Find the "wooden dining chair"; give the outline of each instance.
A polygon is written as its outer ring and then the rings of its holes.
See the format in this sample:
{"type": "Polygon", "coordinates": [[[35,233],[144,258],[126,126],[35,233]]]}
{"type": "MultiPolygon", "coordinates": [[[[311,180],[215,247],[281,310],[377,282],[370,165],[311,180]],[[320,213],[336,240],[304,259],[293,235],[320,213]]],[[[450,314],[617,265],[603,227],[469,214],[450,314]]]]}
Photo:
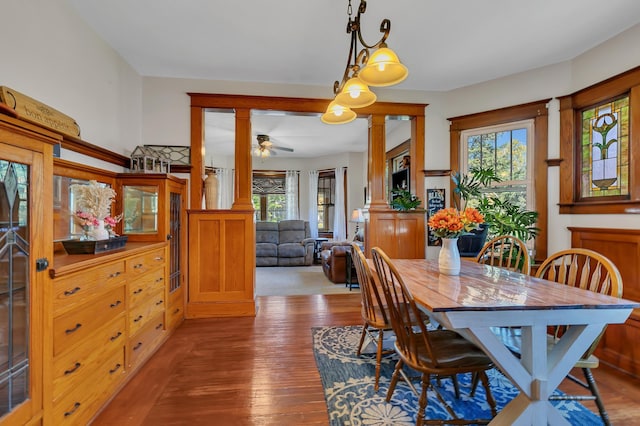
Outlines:
{"type": "Polygon", "coordinates": [[[352,252],[351,257],[356,270],[357,277],[360,284],[361,302],[361,313],[364,323],[360,340],[356,356],[360,356],[366,337],[377,344],[375,379],[375,391],[379,390],[379,382],[381,363],[382,357],[384,353],[392,353],[393,349],[384,352],[383,345],[384,332],[392,329],[391,324],[384,301],[384,296],[381,297],[373,275],[370,269],[363,252],[356,243],[352,243],[352,252]]]}
{"type": "MultiPolygon", "coordinates": [[[[592,250],[579,248],[574,248],[560,251],[548,257],[537,270],[536,277],[587,290],[616,297],[622,297],[623,289],[622,279],[618,269],[613,262],[604,256],[592,250]]],[[[584,375],[586,382],[570,374],[566,376],[571,381],[590,391],[591,395],[551,395],[550,400],[594,400],[605,425],[611,425],[591,369],[599,367],[599,359],[593,354],[605,330],[604,329],[574,366],[580,368],[584,375]]],[[[555,326],[553,335],[548,340],[552,345],[567,327],[563,326],[555,326]]]]}
{"type": "Polygon", "coordinates": [[[453,331],[443,329],[427,330],[425,323],[419,322],[416,328],[412,322],[412,318],[419,317],[420,312],[415,302],[394,265],[388,257],[381,249],[376,247],[371,250],[377,275],[385,297],[392,327],[396,337],[394,348],[399,356],[386,397],[387,402],[390,401],[398,381],[401,377],[419,398],[419,404],[416,425],[427,424],[486,424],[491,419],[476,419],[472,420],[460,419],[431,382],[432,378],[457,375],[463,373],[477,373],[486,391],[486,398],[491,410],[492,416],[496,416],[496,406],[490,389],[486,370],[491,369],[494,365],[487,355],[475,345],[453,331]],[[425,419],[427,403],[427,392],[429,388],[435,392],[436,396],[445,407],[452,419],[425,419]],[[404,370],[405,365],[421,374],[421,393],[418,392],[404,370]]]}
{"type": "Polygon", "coordinates": [[[510,235],[502,235],[494,238],[487,242],[476,257],[476,262],[507,269],[513,271],[520,272],[529,275],[531,268],[528,250],[524,242],[518,238],[510,235]]]}

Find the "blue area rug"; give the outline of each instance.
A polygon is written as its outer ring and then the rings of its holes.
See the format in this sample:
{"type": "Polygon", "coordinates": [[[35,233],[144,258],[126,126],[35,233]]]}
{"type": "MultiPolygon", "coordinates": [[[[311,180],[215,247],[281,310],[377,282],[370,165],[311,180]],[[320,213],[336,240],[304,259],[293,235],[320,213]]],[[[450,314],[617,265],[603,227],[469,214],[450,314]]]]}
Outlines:
{"type": "MultiPolygon", "coordinates": [[[[355,356],[361,333],[361,326],[347,326],[345,327],[326,327],[312,328],[313,336],[314,354],[323,385],[331,425],[339,426],[382,425],[415,425],[418,404],[417,397],[406,384],[400,381],[397,386],[390,404],[384,400],[398,355],[392,354],[383,357],[379,391],[374,393],[375,371],[375,345],[371,343],[360,357],[355,356]]],[[[491,418],[490,409],[486,401],[484,388],[479,384],[475,398],[469,398],[470,375],[458,375],[458,382],[460,386],[460,398],[456,400],[451,379],[441,379],[438,390],[459,416],[465,418],[491,418]]],[[[566,419],[573,425],[602,425],[601,418],[576,401],[554,401],[553,404],[560,409],[566,419]]],[[[488,372],[492,393],[496,401],[498,411],[514,398],[519,392],[501,373],[494,369],[488,372]]],[[[429,391],[426,419],[446,419],[451,418],[433,392],[429,391]]],[[[392,340],[384,344],[392,347],[392,340]]]]}

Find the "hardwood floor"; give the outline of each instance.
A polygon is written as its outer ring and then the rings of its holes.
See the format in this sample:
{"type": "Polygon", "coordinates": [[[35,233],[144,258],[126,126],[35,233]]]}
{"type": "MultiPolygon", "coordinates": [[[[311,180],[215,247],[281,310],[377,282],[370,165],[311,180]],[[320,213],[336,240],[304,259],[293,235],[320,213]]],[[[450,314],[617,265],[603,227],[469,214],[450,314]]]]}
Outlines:
{"type": "MultiPolygon", "coordinates": [[[[93,422],[93,426],[112,425],[327,425],[328,419],[324,397],[311,346],[311,326],[360,324],[360,294],[341,295],[285,296],[258,297],[259,310],[255,318],[224,318],[186,321],[93,422]]],[[[602,365],[594,371],[613,425],[640,424],[640,409],[636,403],[640,398],[640,381],[602,365]]],[[[595,404],[586,401],[586,406],[596,412],[595,404]]],[[[567,391],[572,390],[566,380],[562,387],[567,391]]]]}

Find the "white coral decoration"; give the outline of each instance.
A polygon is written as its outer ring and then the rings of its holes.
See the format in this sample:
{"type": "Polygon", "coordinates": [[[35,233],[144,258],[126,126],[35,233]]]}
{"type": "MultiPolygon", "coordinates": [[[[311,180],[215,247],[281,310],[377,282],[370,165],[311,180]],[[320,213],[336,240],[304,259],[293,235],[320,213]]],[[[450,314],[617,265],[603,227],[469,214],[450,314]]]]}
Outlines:
{"type": "Polygon", "coordinates": [[[111,214],[111,205],[115,199],[116,193],[111,187],[99,183],[95,180],[91,180],[88,184],[75,184],[70,187],[77,200],[76,205],[79,211],[90,213],[100,221],[111,214]]]}

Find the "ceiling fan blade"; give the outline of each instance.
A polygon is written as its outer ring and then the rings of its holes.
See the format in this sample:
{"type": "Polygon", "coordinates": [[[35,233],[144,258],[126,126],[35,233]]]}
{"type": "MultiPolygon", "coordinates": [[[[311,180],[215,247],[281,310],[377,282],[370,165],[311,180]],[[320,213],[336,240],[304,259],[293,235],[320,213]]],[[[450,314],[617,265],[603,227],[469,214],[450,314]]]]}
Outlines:
{"type": "Polygon", "coordinates": [[[290,152],[294,152],[294,149],[286,147],[276,146],[277,145],[272,145],[271,148],[275,150],[278,150],[290,152]]]}

